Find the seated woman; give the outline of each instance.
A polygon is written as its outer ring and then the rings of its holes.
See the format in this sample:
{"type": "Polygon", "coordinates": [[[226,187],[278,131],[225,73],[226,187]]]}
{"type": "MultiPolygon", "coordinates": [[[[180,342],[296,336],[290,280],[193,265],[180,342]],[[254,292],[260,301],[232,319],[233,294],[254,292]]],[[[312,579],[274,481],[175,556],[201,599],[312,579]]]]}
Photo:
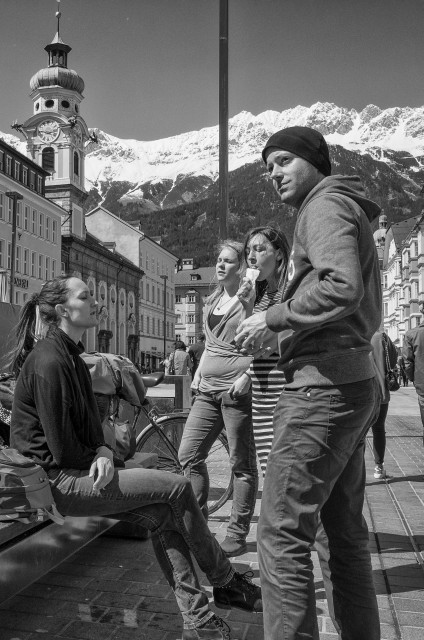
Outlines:
{"type": "Polygon", "coordinates": [[[84,349],[80,341],[84,331],[97,325],[97,304],[84,281],[72,276],[62,276],[44,284],[40,294],[34,294],[22,309],[17,332],[17,345],[13,355],[12,367],[17,377],[11,421],[11,446],[38,463],[47,471],[56,505],[62,515],[79,516],[106,516],[139,524],[153,532],[152,542],[157,559],[174,593],[183,618],[183,640],[220,640],[230,638],[229,627],[209,609],[208,598],[198,582],[190,551],[211,582],[216,606],[224,608],[238,607],[250,611],[262,610],[260,588],[234,570],[207,527],[188,479],[167,472],[138,468],[126,469],[105,443],[88,370],[80,356],[84,349]],[[36,341],[35,332],[37,317],[49,326],[46,338],[36,341]]]}

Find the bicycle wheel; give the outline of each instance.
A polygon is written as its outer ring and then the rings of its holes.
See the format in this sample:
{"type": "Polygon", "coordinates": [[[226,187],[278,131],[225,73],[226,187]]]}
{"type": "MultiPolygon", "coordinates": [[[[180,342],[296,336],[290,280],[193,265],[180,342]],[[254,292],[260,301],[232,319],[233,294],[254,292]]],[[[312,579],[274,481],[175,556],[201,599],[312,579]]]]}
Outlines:
{"type": "MultiPolygon", "coordinates": [[[[137,439],[137,452],[157,453],[158,457],[158,463],[157,468],[175,473],[182,474],[182,469],[178,459],[178,451],[187,417],[184,413],[160,418],[156,421],[160,432],[151,423],[141,432],[137,439]]],[[[210,485],[208,501],[208,507],[209,513],[214,513],[231,497],[233,488],[233,476],[230,468],[228,443],[225,433],[221,433],[212,448],[207,459],[207,463],[210,485]]]]}

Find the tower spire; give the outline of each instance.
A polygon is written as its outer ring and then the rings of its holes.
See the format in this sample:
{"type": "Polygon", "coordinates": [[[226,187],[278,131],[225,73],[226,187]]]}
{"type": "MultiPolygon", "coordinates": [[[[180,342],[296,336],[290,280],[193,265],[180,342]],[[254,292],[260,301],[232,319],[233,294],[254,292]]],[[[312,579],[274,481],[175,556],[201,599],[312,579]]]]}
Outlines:
{"type": "Polygon", "coordinates": [[[60,20],[61,16],[60,5],[60,1],[62,0],[56,0],[57,2],[57,10],[55,14],[55,15],[57,19],[57,34],[59,38],[60,36],[60,20]]]}

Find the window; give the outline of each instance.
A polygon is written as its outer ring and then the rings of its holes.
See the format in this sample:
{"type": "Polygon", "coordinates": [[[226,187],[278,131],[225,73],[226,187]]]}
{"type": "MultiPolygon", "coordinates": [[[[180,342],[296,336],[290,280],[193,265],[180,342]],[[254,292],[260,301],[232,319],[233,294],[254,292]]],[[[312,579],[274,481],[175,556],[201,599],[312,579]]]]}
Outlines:
{"type": "Polygon", "coordinates": [[[9,175],[13,174],[12,173],[12,158],[11,156],[7,156],[6,159],[6,173],[9,175]]]}
{"type": "Polygon", "coordinates": [[[37,211],[34,209],[32,210],[31,227],[31,232],[32,234],[36,234],[37,219],[38,215],[37,211]]]}
{"type": "Polygon", "coordinates": [[[4,194],[0,192],[0,220],[3,220],[4,218],[4,194]]]}
{"type": "Polygon", "coordinates": [[[40,254],[38,258],[38,278],[41,280],[43,276],[43,256],[40,254]]]}
{"type": "Polygon", "coordinates": [[[33,252],[31,254],[31,277],[36,277],[36,254],[37,253],[33,252]]]}
{"type": "Polygon", "coordinates": [[[22,182],[24,185],[28,185],[28,167],[24,166],[23,165],[22,174],[22,182]]]}
{"type": "Polygon", "coordinates": [[[74,162],[74,174],[77,176],[79,176],[79,156],[77,152],[74,152],[73,160],[74,162]]]}
{"type": "Polygon", "coordinates": [[[196,302],[196,298],[195,294],[191,294],[187,295],[187,302],[190,303],[194,303],[196,302]]]}
{"type": "Polygon", "coordinates": [[[55,220],[53,220],[52,225],[52,241],[55,245],[57,241],[57,221],[55,220]]]}
{"type": "Polygon", "coordinates": [[[194,344],[195,342],[195,336],[189,336],[188,339],[188,344],[194,344]]]}
{"type": "Polygon", "coordinates": [[[50,257],[46,256],[45,261],[45,279],[46,281],[49,280],[50,275],[50,257]]]}
{"type": "Polygon", "coordinates": [[[46,217],[45,235],[46,240],[50,240],[50,219],[47,215],[46,217]]]}
{"type": "Polygon", "coordinates": [[[150,301],[150,288],[148,283],[146,283],[146,301],[150,301]]]}
{"type": "Polygon", "coordinates": [[[39,215],[39,231],[38,233],[39,237],[43,237],[44,235],[44,214],[40,212],[39,215]]]}
{"type": "Polygon", "coordinates": [[[35,172],[31,170],[30,171],[30,183],[29,185],[30,189],[35,190],[35,172]]]}
{"type": "Polygon", "coordinates": [[[150,332],[150,321],[149,317],[146,317],[146,333],[149,334],[150,332]]]}
{"type": "Polygon", "coordinates": [[[11,223],[12,223],[13,211],[13,201],[12,199],[8,197],[7,199],[8,201],[8,222],[11,223]]]}
{"type": "Polygon", "coordinates": [[[20,176],[20,169],[21,165],[20,162],[19,162],[15,160],[14,167],[14,176],[15,180],[19,180],[20,176]]]}
{"type": "Polygon", "coordinates": [[[188,314],[188,323],[194,323],[195,321],[195,314],[188,314]]]}
{"type": "Polygon", "coordinates": [[[22,228],[22,201],[17,201],[16,216],[16,221],[17,227],[22,228]]]}
{"type": "Polygon", "coordinates": [[[23,227],[25,231],[28,231],[29,229],[29,223],[30,211],[30,207],[27,205],[25,205],[24,210],[24,216],[23,227]]]}
{"type": "Polygon", "coordinates": [[[23,256],[23,273],[24,275],[28,275],[29,273],[29,251],[28,249],[24,249],[23,256]]]}
{"type": "Polygon", "coordinates": [[[155,335],[155,318],[152,318],[152,327],[151,331],[152,335],[155,335]]]}
{"type": "Polygon", "coordinates": [[[177,303],[181,303],[181,295],[178,295],[178,293],[175,297],[176,304],[177,303]]]}
{"type": "Polygon", "coordinates": [[[140,297],[143,298],[144,298],[144,284],[142,280],[140,283],[140,297]]]}
{"type": "Polygon", "coordinates": [[[176,316],[176,320],[177,324],[182,324],[182,316],[183,315],[179,314],[176,316]]]}
{"type": "Polygon", "coordinates": [[[4,171],[4,151],[0,150],[0,170],[3,171],[4,171]]]}
{"type": "Polygon", "coordinates": [[[152,285],[152,303],[155,303],[155,288],[153,284],[152,285]]]}
{"type": "Polygon", "coordinates": [[[37,176],[37,189],[38,193],[42,194],[43,190],[43,180],[41,176],[37,176]]]}
{"type": "Polygon", "coordinates": [[[8,243],[7,246],[7,269],[11,270],[11,249],[12,251],[11,243],[8,243]]]}
{"type": "Polygon", "coordinates": [[[144,315],[140,315],[140,331],[143,332],[144,332],[144,315]]]}
{"type": "Polygon", "coordinates": [[[1,239],[0,240],[0,267],[4,267],[5,259],[5,241],[1,239]]]}
{"type": "Polygon", "coordinates": [[[57,275],[56,268],[57,263],[55,259],[52,259],[52,272],[51,276],[53,280],[56,276],[57,275]]]}
{"type": "Polygon", "coordinates": [[[21,271],[21,252],[22,254],[21,246],[17,245],[15,249],[15,271],[18,273],[22,272],[21,271]]]}
{"type": "Polygon", "coordinates": [[[156,258],[152,257],[152,271],[154,274],[155,270],[155,259],[156,258]]]}
{"type": "Polygon", "coordinates": [[[146,270],[149,270],[149,256],[146,252],[146,270]]]}

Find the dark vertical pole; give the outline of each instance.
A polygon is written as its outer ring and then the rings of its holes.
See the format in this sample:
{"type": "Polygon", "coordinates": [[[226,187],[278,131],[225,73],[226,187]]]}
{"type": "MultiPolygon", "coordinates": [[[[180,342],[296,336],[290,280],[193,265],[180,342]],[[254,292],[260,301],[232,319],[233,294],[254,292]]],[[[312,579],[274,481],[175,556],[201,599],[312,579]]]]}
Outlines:
{"type": "Polygon", "coordinates": [[[11,260],[10,283],[10,303],[14,303],[14,289],[15,271],[16,239],[17,217],[17,201],[23,199],[23,196],[16,192],[6,192],[6,196],[7,196],[13,201],[12,218],[12,231],[11,254],[11,260]]]}
{"type": "Polygon", "coordinates": [[[163,359],[167,358],[166,357],[166,322],[167,316],[166,295],[166,291],[168,275],[161,275],[161,280],[162,278],[164,282],[163,303],[164,307],[163,314],[163,359]]]}
{"type": "Polygon", "coordinates": [[[221,241],[227,237],[228,188],[228,0],[220,0],[220,20],[219,51],[219,215],[219,234],[221,241]]]}

